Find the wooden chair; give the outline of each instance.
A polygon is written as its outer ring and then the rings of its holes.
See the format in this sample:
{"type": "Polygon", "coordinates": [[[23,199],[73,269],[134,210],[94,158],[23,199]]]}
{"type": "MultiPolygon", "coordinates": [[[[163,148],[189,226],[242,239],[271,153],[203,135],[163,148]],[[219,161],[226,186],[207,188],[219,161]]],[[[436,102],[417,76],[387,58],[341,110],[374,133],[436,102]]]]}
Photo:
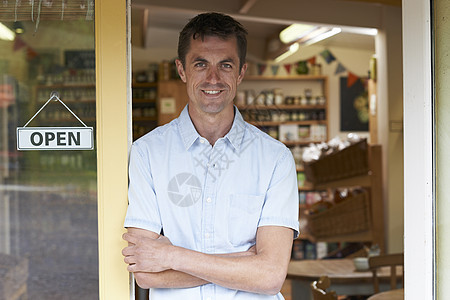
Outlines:
{"type": "Polygon", "coordinates": [[[404,268],[403,270],[404,264],[404,256],[402,252],[398,254],[389,254],[369,257],[369,267],[372,272],[373,276],[373,281],[374,293],[380,293],[379,284],[379,279],[377,275],[377,271],[379,268],[389,266],[390,268],[390,289],[397,289],[397,271],[396,273],[397,266],[402,266],[402,279],[401,284],[403,287],[404,268]]]}
{"type": "Polygon", "coordinates": [[[335,292],[336,291],[328,291],[327,293],[326,289],[330,287],[330,279],[326,276],[321,276],[318,280],[311,283],[310,285],[313,297],[314,300],[337,300],[337,296],[335,292]]]}

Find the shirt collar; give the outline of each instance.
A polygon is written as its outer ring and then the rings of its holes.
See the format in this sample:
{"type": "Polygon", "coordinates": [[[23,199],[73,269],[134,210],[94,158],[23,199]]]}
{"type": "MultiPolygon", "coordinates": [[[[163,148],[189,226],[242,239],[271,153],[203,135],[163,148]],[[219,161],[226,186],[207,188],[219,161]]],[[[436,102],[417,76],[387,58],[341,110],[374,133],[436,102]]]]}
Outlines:
{"type": "Polygon", "coordinates": [[[186,150],[190,148],[190,147],[200,136],[196,130],[192,121],[190,118],[188,111],[188,105],[186,105],[180,115],[178,119],[179,120],[178,124],[180,133],[186,150]]]}
{"type": "MultiPolygon", "coordinates": [[[[178,119],[179,120],[178,124],[181,135],[185,148],[189,149],[192,145],[200,136],[196,130],[188,112],[188,105],[186,105],[180,115],[178,119]]],[[[234,107],[235,115],[232,127],[229,132],[224,137],[229,140],[230,144],[236,149],[234,150],[239,150],[243,139],[245,128],[245,122],[242,117],[242,116],[237,107],[234,107]]]]}
{"type": "Polygon", "coordinates": [[[236,106],[234,107],[235,115],[232,127],[228,133],[225,136],[229,141],[231,145],[236,149],[234,150],[239,150],[244,136],[245,126],[245,122],[241,114],[237,108],[236,106]]]}

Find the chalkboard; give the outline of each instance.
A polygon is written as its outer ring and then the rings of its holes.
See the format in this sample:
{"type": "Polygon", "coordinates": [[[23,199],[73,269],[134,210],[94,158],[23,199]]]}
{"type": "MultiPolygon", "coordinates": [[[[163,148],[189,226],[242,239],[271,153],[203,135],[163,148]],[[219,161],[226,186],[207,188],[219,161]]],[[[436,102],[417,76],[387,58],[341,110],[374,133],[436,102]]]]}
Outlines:
{"type": "Polygon", "coordinates": [[[67,68],[74,69],[95,69],[95,51],[93,50],[68,50],[70,51],[65,51],[65,65],[67,68]]]}
{"type": "Polygon", "coordinates": [[[369,112],[368,107],[368,94],[367,89],[363,81],[364,79],[358,80],[350,87],[347,86],[347,77],[340,77],[340,131],[368,131],[369,112]]]}

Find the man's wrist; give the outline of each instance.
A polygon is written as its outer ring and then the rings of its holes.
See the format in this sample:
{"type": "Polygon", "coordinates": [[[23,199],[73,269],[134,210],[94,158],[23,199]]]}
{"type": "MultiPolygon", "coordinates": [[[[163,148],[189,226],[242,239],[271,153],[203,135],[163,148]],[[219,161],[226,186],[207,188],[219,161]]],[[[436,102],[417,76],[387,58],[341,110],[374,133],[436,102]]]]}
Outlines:
{"type": "Polygon", "coordinates": [[[178,262],[178,261],[180,254],[178,253],[180,249],[179,247],[172,245],[170,245],[167,250],[168,250],[166,254],[166,260],[168,269],[177,270],[178,262]]]}

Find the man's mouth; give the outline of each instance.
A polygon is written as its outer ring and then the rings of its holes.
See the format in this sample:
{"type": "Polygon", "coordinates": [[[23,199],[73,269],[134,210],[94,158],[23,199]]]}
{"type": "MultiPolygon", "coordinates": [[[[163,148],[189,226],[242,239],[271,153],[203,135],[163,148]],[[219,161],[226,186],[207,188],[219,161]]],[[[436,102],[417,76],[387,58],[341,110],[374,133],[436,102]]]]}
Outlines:
{"type": "Polygon", "coordinates": [[[222,90],[202,90],[205,94],[212,95],[216,95],[222,92],[222,90]]]}

